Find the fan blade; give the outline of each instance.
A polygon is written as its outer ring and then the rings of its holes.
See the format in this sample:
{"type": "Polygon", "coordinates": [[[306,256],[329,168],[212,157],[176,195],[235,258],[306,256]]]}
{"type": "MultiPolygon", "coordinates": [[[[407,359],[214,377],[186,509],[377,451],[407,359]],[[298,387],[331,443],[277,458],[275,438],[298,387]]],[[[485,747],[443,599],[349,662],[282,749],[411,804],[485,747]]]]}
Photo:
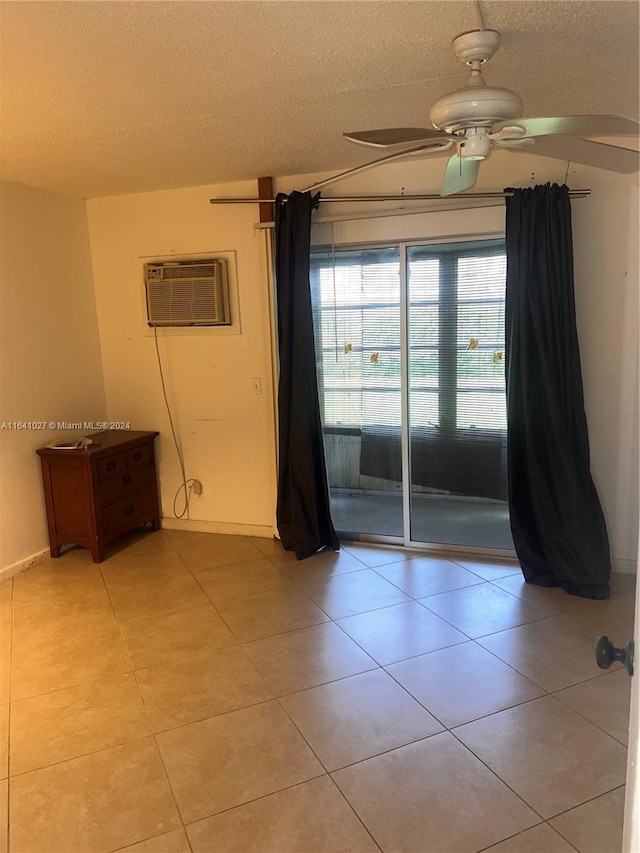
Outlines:
{"type": "Polygon", "coordinates": [[[390,128],[388,129],[371,130],[349,133],[343,133],[344,138],[355,143],[376,147],[385,147],[403,144],[416,143],[426,140],[447,138],[448,135],[434,129],[420,128],[390,128]]]}
{"type": "Polygon", "coordinates": [[[532,138],[526,137],[519,139],[500,139],[496,140],[492,136],[491,140],[494,146],[500,148],[505,148],[511,150],[522,150],[535,146],[539,140],[532,138]]]}
{"type": "Polygon", "coordinates": [[[446,168],[440,195],[445,196],[453,195],[464,191],[474,186],[477,178],[480,161],[467,158],[462,158],[456,153],[449,158],[446,168]]]}
{"type": "Polygon", "coordinates": [[[633,150],[571,137],[558,136],[537,139],[535,145],[524,153],[570,161],[607,170],[626,174],[637,172],[640,166],[640,153],[633,150]]]}
{"type": "Polygon", "coordinates": [[[524,129],[524,136],[533,137],[556,135],[592,136],[609,135],[637,135],[640,131],[640,125],[637,121],[616,115],[596,115],[592,116],[567,116],[555,117],[527,118],[500,122],[492,126],[492,133],[498,133],[503,127],[519,127],[524,129]]]}

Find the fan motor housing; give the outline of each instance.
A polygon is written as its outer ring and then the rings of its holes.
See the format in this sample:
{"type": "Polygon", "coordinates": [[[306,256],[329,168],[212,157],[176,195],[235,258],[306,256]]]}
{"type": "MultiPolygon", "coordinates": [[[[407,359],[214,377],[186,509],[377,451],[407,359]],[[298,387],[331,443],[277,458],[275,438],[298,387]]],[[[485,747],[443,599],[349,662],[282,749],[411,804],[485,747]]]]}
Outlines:
{"type": "Polygon", "coordinates": [[[514,92],[502,88],[482,86],[483,87],[469,87],[443,96],[434,102],[429,111],[429,119],[436,128],[447,133],[472,126],[483,125],[489,126],[497,122],[522,117],[523,105],[521,100],[514,92]]]}

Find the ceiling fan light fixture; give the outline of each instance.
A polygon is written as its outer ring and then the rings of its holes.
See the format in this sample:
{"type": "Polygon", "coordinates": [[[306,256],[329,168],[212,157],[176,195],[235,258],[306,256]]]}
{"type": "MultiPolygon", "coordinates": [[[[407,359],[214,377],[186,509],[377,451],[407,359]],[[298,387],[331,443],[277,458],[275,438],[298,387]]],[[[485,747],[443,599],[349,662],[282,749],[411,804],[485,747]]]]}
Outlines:
{"type": "Polygon", "coordinates": [[[483,160],[489,155],[491,143],[489,137],[483,127],[469,134],[465,135],[464,139],[459,144],[458,150],[460,158],[470,160],[483,160]]]}

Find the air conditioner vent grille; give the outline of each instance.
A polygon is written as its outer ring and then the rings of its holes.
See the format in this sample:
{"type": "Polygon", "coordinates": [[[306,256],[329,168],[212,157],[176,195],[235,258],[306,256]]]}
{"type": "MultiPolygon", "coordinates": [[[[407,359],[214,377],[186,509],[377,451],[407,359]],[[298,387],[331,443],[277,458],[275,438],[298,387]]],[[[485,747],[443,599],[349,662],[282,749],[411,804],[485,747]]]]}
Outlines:
{"type": "Polygon", "coordinates": [[[148,325],[153,326],[166,326],[231,325],[229,306],[228,281],[226,260],[214,259],[196,263],[164,264],[145,264],[145,279],[148,325]]]}
{"type": "Polygon", "coordinates": [[[191,264],[186,265],[171,265],[163,267],[162,272],[163,272],[162,279],[199,278],[210,278],[215,276],[216,272],[216,268],[215,264],[205,264],[201,265],[191,264]]]}

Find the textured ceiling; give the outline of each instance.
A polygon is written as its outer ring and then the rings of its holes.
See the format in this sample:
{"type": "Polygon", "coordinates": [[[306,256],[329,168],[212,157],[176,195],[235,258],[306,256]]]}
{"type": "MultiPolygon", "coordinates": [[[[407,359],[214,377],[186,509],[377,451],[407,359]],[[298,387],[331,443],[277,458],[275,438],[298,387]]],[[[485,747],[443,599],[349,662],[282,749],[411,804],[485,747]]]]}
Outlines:
{"type": "MultiPolygon", "coordinates": [[[[400,125],[425,125],[428,106],[435,98],[464,84],[466,71],[453,55],[450,42],[457,33],[477,27],[476,6],[469,0],[434,2],[313,0],[309,2],[80,2],[5,2],[0,2],[1,129],[0,134],[1,175],[5,179],[78,196],[88,197],[347,168],[365,161],[370,153],[342,140],[341,131],[400,125]]],[[[486,26],[500,30],[503,44],[486,71],[488,83],[513,88],[524,99],[526,115],[616,113],[638,118],[638,2],[515,0],[487,2],[481,4],[486,26]]]]}

